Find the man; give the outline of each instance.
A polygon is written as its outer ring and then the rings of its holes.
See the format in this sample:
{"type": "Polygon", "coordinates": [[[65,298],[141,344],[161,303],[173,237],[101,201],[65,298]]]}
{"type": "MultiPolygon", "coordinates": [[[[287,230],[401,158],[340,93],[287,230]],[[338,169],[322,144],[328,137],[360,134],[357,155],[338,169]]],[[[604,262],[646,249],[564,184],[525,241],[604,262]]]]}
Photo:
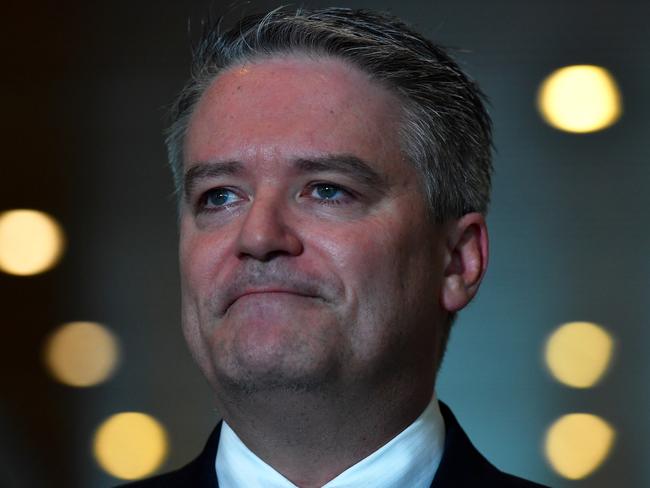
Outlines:
{"type": "Polygon", "coordinates": [[[433,389],[454,314],[474,297],[486,269],[488,242],[485,220],[490,188],[490,124],[478,90],[444,52],[394,18],[382,14],[344,9],[297,10],[278,9],[266,15],[248,17],[224,35],[209,27],[197,50],[192,78],[177,100],[167,143],[180,199],[180,253],[184,334],[195,359],[214,390],[222,420],[199,458],[176,472],[135,484],[139,486],[246,487],[400,487],[539,486],[499,472],[474,449],[447,407],[438,404],[433,389]]]}

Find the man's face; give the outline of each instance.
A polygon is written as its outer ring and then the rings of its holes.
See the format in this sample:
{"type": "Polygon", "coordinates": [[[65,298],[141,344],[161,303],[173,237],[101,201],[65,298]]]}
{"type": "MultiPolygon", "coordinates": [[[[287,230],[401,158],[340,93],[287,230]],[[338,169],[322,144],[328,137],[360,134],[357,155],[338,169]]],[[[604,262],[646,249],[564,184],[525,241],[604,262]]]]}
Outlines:
{"type": "Polygon", "coordinates": [[[286,57],[245,64],[231,69],[219,76],[203,95],[190,121],[185,146],[185,192],[181,213],[180,253],[184,333],[194,356],[216,391],[233,384],[250,391],[284,388],[316,389],[325,385],[377,385],[393,375],[416,373],[432,380],[444,316],[438,301],[443,273],[444,235],[429,221],[418,174],[401,153],[399,138],[400,108],[396,98],[357,69],[337,60],[286,57]]]}

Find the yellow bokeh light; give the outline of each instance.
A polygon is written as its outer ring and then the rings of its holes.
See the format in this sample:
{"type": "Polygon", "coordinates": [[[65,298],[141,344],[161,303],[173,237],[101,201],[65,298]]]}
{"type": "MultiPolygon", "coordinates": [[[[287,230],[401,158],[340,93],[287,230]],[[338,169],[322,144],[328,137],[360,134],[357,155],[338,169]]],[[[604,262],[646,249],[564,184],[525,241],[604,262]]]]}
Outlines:
{"type": "Polygon", "coordinates": [[[610,425],[598,416],[584,413],[575,413],[562,416],[549,429],[546,437],[545,448],[546,456],[554,470],[562,476],[569,479],[579,479],[588,476],[604,462],[612,447],[615,436],[615,431],[610,425]]]}
{"type": "Polygon", "coordinates": [[[62,383],[72,386],[79,387],[93,386],[106,380],[114,372],[119,360],[119,347],[117,341],[111,332],[99,324],[91,322],[72,322],[62,326],[51,335],[45,346],[45,361],[51,374],[62,383]]]}
{"type": "Polygon", "coordinates": [[[551,125],[561,130],[578,133],[583,133],[597,131],[612,125],[619,119],[622,113],[621,96],[617,85],[611,74],[602,67],[590,65],[575,65],[561,68],[553,72],[542,82],[538,94],[538,107],[544,119],[551,125]]]}
{"type": "Polygon", "coordinates": [[[613,341],[609,333],[599,326],[588,322],[571,322],[562,325],[550,336],[546,344],[545,355],[546,363],[550,371],[557,380],[569,386],[577,388],[587,388],[596,384],[606,371],[611,361],[613,349],[613,341]]]}
{"type": "Polygon", "coordinates": [[[151,416],[136,412],[126,412],[113,415],[103,422],[95,433],[93,450],[96,458],[101,467],[110,474],[118,478],[130,480],[139,478],[152,474],[164,461],[168,451],[167,434],[161,424],[151,416]]]}
{"type": "Polygon", "coordinates": [[[0,213],[0,270],[10,274],[27,276],[41,273],[53,267],[61,257],[64,245],[64,235],[60,226],[54,218],[45,213],[33,210],[19,209],[0,213]]]}

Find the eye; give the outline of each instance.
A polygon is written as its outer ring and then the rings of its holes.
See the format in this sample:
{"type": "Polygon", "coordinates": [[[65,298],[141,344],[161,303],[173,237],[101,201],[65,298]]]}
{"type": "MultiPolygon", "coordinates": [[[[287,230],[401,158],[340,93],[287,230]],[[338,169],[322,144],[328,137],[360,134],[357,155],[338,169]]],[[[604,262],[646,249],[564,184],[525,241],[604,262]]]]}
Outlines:
{"type": "Polygon", "coordinates": [[[310,197],[324,204],[340,204],[352,198],[352,196],[350,192],[340,186],[329,183],[318,183],[311,185],[310,197]]]}
{"type": "Polygon", "coordinates": [[[219,210],[230,206],[241,200],[241,198],[237,193],[230,189],[222,187],[218,187],[207,191],[202,197],[199,203],[199,208],[202,210],[219,210]]]}

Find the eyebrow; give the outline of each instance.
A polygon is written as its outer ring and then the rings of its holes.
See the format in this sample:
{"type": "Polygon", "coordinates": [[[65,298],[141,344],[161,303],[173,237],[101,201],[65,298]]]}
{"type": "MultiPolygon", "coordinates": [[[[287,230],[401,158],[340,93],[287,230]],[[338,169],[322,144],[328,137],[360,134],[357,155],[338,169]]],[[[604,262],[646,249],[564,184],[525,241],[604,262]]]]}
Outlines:
{"type": "Polygon", "coordinates": [[[365,185],[381,191],[389,186],[388,181],[365,161],[355,156],[346,154],[340,155],[330,155],[308,159],[302,158],[295,160],[295,166],[301,172],[309,173],[328,172],[334,172],[348,175],[365,185]]]}
{"type": "MultiPolygon", "coordinates": [[[[365,161],[353,155],[344,154],[309,158],[298,158],[293,163],[295,169],[302,173],[314,173],[333,172],[347,175],[357,180],[361,183],[378,191],[383,192],[389,185],[388,181],[365,161]]],[[[188,201],[198,181],[203,179],[242,175],[245,171],[245,166],[239,161],[210,161],[193,164],[185,173],[183,180],[183,193],[188,201]]]]}
{"type": "Polygon", "coordinates": [[[222,162],[218,161],[216,162],[202,162],[195,164],[186,171],[183,180],[183,191],[186,199],[188,200],[198,181],[208,178],[216,178],[224,176],[235,176],[241,174],[244,170],[243,164],[238,161],[226,161],[222,162]]]}

